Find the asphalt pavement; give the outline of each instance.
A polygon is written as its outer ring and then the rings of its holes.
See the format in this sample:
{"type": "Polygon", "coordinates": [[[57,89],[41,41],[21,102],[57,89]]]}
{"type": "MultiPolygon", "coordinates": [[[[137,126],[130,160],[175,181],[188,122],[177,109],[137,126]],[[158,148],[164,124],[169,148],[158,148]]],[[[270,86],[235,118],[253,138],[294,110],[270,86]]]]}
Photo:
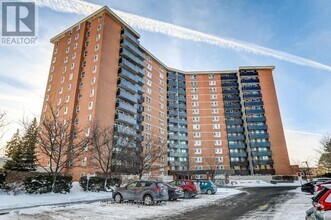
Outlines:
{"type": "Polygon", "coordinates": [[[288,200],[294,197],[295,193],[289,191],[294,189],[298,187],[262,187],[258,188],[242,188],[243,193],[238,194],[218,201],[211,206],[203,207],[191,211],[167,218],[161,218],[159,219],[193,220],[191,219],[208,220],[226,220],[249,219],[257,214],[258,212],[262,219],[266,220],[268,219],[272,219],[272,212],[276,209],[276,205],[282,204],[288,200]]]}

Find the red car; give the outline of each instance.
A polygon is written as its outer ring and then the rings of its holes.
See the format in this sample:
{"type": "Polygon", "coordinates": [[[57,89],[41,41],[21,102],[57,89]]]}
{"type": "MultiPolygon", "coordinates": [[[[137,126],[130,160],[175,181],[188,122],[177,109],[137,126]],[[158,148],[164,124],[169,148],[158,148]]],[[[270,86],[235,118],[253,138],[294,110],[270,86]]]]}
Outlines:
{"type": "Polygon", "coordinates": [[[315,185],[315,192],[317,192],[321,191],[324,187],[325,185],[330,184],[331,184],[331,181],[325,181],[327,182],[323,182],[315,185]]]}
{"type": "Polygon", "coordinates": [[[182,188],[184,193],[184,198],[190,198],[194,197],[200,193],[200,188],[198,184],[195,180],[177,180],[169,183],[170,184],[176,186],[178,186],[182,188]]]}
{"type": "Polygon", "coordinates": [[[316,196],[312,198],[313,202],[313,207],[309,208],[306,212],[306,219],[319,219],[324,220],[331,219],[331,186],[329,185],[325,185],[323,189],[319,192],[318,192],[316,196]]]}

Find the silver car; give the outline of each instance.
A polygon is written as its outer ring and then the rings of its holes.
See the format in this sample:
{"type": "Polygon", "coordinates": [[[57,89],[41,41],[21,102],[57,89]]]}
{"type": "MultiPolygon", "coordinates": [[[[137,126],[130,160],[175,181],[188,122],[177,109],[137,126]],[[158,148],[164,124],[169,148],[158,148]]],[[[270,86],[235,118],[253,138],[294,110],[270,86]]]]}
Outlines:
{"type": "Polygon", "coordinates": [[[151,205],[156,202],[156,203],[164,201],[167,201],[169,198],[168,194],[168,190],[165,184],[161,182],[155,181],[136,181],[131,183],[124,187],[120,187],[116,189],[113,193],[113,198],[116,203],[120,203],[124,201],[141,201],[146,205],[151,205]]]}

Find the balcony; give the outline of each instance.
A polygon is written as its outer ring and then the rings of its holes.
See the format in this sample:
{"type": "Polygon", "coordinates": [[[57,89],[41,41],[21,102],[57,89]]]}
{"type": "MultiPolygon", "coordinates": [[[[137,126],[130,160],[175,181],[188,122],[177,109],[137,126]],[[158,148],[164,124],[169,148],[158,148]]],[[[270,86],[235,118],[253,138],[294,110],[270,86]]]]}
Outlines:
{"type": "Polygon", "coordinates": [[[240,76],[258,76],[258,72],[256,71],[247,71],[243,72],[240,72],[240,76]]]}
{"type": "Polygon", "coordinates": [[[177,96],[178,101],[185,102],[186,102],[186,98],[184,97],[179,96],[178,98],[177,96]]]}
{"type": "Polygon", "coordinates": [[[229,143],[228,145],[230,149],[246,149],[246,147],[244,143],[229,143]]]}
{"type": "Polygon", "coordinates": [[[116,105],[117,108],[126,112],[133,113],[131,114],[135,114],[137,113],[137,109],[134,106],[124,102],[117,102],[116,105]]]}
{"type": "Polygon", "coordinates": [[[116,125],[114,131],[120,133],[132,136],[135,136],[136,134],[136,130],[129,127],[122,126],[120,125],[116,125]]]}
{"type": "Polygon", "coordinates": [[[187,121],[185,120],[178,120],[179,125],[180,124],[187,125],[187,121]]]}
{"type": "Polygon", "coordinates": [[[175,76],[177,75],[169,72],[168,71],[167,78],[170,79],[176,79],[177,77],[175,76]]]}
{"type": "Polygon", "coordinates": [[[117,96],[117,97],[122,99],[133,104],[137,103],[137,99],[135,95],[130,94],[130,93],[120,89],[119,91],[118,89],[117,96]]]}
{"type": "Polygon", "coordinates": [[[185,77],[182,75],[178,74],[178,80],[183,81],[185,81],[185,77]]]}
{"type": "Polygon", "coordinates": [[[127,38],[136,44],[139,45],[139,40],[131,34],[128,30],[124,29],[122,29],[121,33],[123,37],[127,38]]]}
{"type": "Polygon", "coordinates": [[[266,117],[262,116],[260,117],[247,117],[247,122],[265,122],[266,121],[266,117]]]}
{"type": "Polygon", "coordinates": [[[137,99],[137,101],[140,105],[141,104],[144,102],[144,97],[139,95],[136,95],[137,99]]]}
{"type": "Polygon", "coordinates": [[[179,82],[178,83],[178,87],[181,88],[186,88],[186,87],[185,83],[179,82]]]}
{"type": "Polygon", "coordinates": [[[245,110],[246,114],[264,114],[265,112],[265,110],[263,109],[247,109],[245,110]]]}
{"type": "Polygon", "coordinates": [[[133,83],[137,83],[138,82],[138,78],[141,78],[139,77],[136,75],[135,75],[129,71],[125,69],[121,68],[119,70],[119,76],[120,76],[129,81],[133,83]]]}
{"type": "Polygon", "coordinates": [[[270,147],[271,146],[270,142],[251,142],[250,145],[252,147],[270,147]]]}
{"type": "Polygon", "coordinates": [[[252,151],[252,156],[272,156],[272,151],[252,151]]]}
{"type": "Polygon", "coordinates": [[[135,139],[136,142],[142,142],[144,138],[142,135],[137,135],[135,139]]]}
{"type": "Polygon", "coordinates": [[[230,165],[231,167],[236,166],[248,166],[248,161],[230,161],[230,165]]]}
{"type": "Polygon", "coordinates": [[[177,100],[177,97],[179,96],[171,95],[167,95],[167,98],[173,100],[177,100]]]}
{"type": "Polygon", "coordinates": [[[248,130],[267,130],[268,128],[268,126],[264,124],[262,125],[249,125],[247,126],[248,130]]]}
{"type": "Polygon", "coordinates": [[[169,117],[168,122],[172,123],[176,123],[177,124],[178,123],[178,119],[176,118],[170,118],[169,117]]]}
{"type": "Polygon", "coordinates": [[[177,93],[178,93],[178,89],[176,88],[174,88],[168,87],[168,92],[177,93]]]}
{"type": "Polygon", "coordinates": [[[261,90],[261,87],[259,86],[243,86],[242,89],[243,91],[252,90],[261,90]]]}
{"type": "Polygon", "coordinates": [[[168,164],[169,162],[169,166],[180,166],[180,161],[169,161],[168,164]]]}
{"type": "Polygon", "coordinates": [[[126,39],[121,39],[121,46],[126,48],[128,49],[135,54],[135,55],[140,57],[140,58],[144,59],[144,54],[143,52],[139,50],[139,48],[126,39]]]}
{"type": "Polygon", "coordinates": [[[188,129],[186,128],[180,127],[179,130],[181,132],[187,133],[188,131],[188,129]]]}
{"type": "Polygon", "coordinates": [[[244,96],[242,97],[247,98],[262,98],[262,94],[260,93],[255,94],[251,93],[247,93],[242,95],[244,96]]]}
{"type": "Polygon", "coordinates": [[[238,83],[233,82],[229,82],[227,83],[223,83],[221,84],[223,88],[224,87],[238,87],[238,83]]]}
{"type": "Polygon", "coordinates": [[[180,129],[176,126],[169,126],[168,129],[169,131],[178,132],[179,130],[180,129]]]}
{"type": "Polygon", "coordinates": [[[168,105],[169,107],[173,108],[177,108],[178,106],[178,104],[169,102],[168,105]]]}
{"type": "Polygon", "coordinates": [[[225,116],[228,117],[241,117],[242,116],[241,112],[237,111],[239,112],[225,112],[225,116]]]}
{"type": "Polygon", "coordinates": [[[244,84],[245,83],[259,83],[260,82],[259,79],[243,79],[240,81],[244,84]]]}
{"type": "Polygon", "coordinates": [[[145,64],[142,60],[137,57],[132,53],[128,50],[124,48],[121,48],[120,51],[120,55],[125,58],[131,61],[137,65],[141,68],[145,68],[145,64]]]}
{"type": "Polygon", "coordinates": [[[168,137],[169,140],[179,140],[179,135],[171,134],[169,134],[168,137]]]}
{"type": "Polygon", "coordinates": [[[238,125],[243,123],[241,119],[226,119],[225,121],[227,125],[238,125]]]}
{"type": "Polygon", "coordinates": [[[179,89],[178,92],[178,94],[185,95],[186,95],[186,91],[181,89],[179,89]]]}
{"type": "Polygon", "coordinates": [[[177,116],[178,115],[178,111],[171,110],[166,113],[170,116],[177,116]]]}
{"type": "Polygon", "coordinates": [[[237,80],[237,76],[235,75],[222,75],[221,78],[222,82],[224,80],[237,80]]]}
{"type": "Polygon", "coordinates": [[[143,77],[137,77],[137,80],[138,84],[142,86],[143,84],[144,86],[144,82],[145,82],[143,77]]]}
{"type": "Polygon", "coordinates": [[[263,101],[245,101],[244,105],[247,106],[263,106],[264,102],[263,104],[263,101]]]}
{"type": "Polygon", "coordinates": [[[245,137],[242,135],[228,135],[227,138],[229,141],[241,141],[245,140],[245,137]]]}
{"type": "Polygon", "coordinates": [[[250,133],[249,136],[250,139],[259,138],[269,138],[269,134],[267,133],[250,133]]]}
{"type": "Polygon", "coordinates": [[[235,89],[231,90],[222,90],[222,94],[239,94],[239,90],[235,89]]]}
{"type": "Polygon", "coordinates": [[[143,125],[139,124],[138,124],[134,126],[135,129],[140,132],[144,130],[144,129],[143,125]]]}
{"type": "Polygon", "coordinates": [[[138,123],[139,123],[143,122],[144,118],[144,116],[140,115],[136,115],[136,119],[138,123]]]}
{"type": "Polygon", "coordinates": [[[234,104],[224,103],[224,108],[229,109],[241,109],[241,105],[239,104],[234,104]]]}
{"type": "Polygon", "coordinates": [[[187,113],[185,112],[179,112],[179,116],[182,117],[187,117],[187,113]]]}
{"type": "Polygon", "coordinates": [[[184,157],[184,158],[188,157],[188,154],[187,153],[177,152],[169,152],[169,156],[172,157],[184,157]]]}
{"type": "Polygon", "coordinates": [[[118,121],[119,121],[123,122],[127,124],[136,125],[137,123],[134,117],[120,113],[118,113],[115,115],[115,119],[118,121]]]}
{"type": "Polygon", "coordinates": [[[188,141],[188,137],[187,136],[179,135],[179,140],[184,141],[188,141]]]}
{"type": "Polygon", "coordinates": [[[233,132],[243,132],[244,131],[243,127],[237,127],[233,128],[226,128],[226,129],[228,133],[233,132]]]}
{"type": "Polygon", "coordinates": [[[186,111],[186,105],[182,104],[180,104],[177,106],[181,109],[185,109],[186,111]]]}
{"type": "Polygon", "coordinates": [[[275,175],[275,170],[273,169],[264,169],[258,170],[254,169],[254,174],[261,175],[275,175]]]}
{"type": "Polygon", "coordinates": [[[169,148],[173,148],[178,149],[176,148],[183,149],[188,149],[188,145],[186,144],[174,143],[170,143],[169,146],[169,148]]]}
{"type": "Polygon", "coordinates": [[[273,165],[274,163],[275,162],[271,159],[267,160],[254,160],[252,161],[254,165],[273,165]]]}
{"type": "Polygon", "coordinates": [[[169,85],[167,86],[177,86],[177,82],[172,80],[169,80],[167,84],[169,85]]]}
{"type": "Polygon", "coordinates": [[[132,84],[129,82],[121,78],[118,81],[118,87],[122,88],[132,93],[137,93],[138,91],[138,89],[136,85],[132,84]]]}
{"type": "Polygon", "coordinates": [[[223,100],[226,101],[239,101],[240,99],[240,97],[239,96],[231,97],[227,96],[223,96],[223,100]]]}
{"type": "Polygon", "coordinates": [[[138,87],[137,85],[138,94],[142,95],[144,92],[144,91],[143,87],[139,85],[138,87]]]}
{"type": "Polygon", "coordinates": [[[144,111],[144,107],[141,105],[136,105],[136,108],[138,113],[142,113],[144,111]]]}
{"type": "Polygon", "coordinates": [[[230,157],[247,157],[247,153],[245,152],[230,152],[230,157]]]}

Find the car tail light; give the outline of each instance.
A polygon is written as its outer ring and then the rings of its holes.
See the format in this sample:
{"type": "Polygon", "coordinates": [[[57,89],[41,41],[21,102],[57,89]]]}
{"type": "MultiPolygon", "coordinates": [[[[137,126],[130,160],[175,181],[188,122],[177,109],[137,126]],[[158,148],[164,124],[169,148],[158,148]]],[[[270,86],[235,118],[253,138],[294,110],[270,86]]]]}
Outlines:
{"type": "Polygon", "coordinates": [[[159,187],[155,187],[154,190],[157,191],[161,191],[163,189],[159,187]]]}

